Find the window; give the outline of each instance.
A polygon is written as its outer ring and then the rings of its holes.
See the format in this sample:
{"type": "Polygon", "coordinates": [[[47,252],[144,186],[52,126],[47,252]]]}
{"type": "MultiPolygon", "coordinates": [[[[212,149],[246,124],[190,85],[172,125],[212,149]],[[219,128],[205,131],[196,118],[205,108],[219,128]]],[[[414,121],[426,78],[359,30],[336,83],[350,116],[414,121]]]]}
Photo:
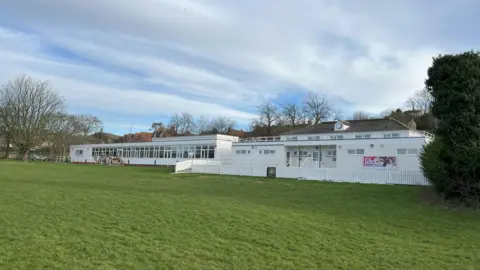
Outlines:
{"type": "Polygon", "coordinates": [[[330,150],[328,151],[327,152],[327,157],[336,157],[336,150],[330,150]]]}
{"type": "Polygon", "coordinates": [[[343,139],[343,135],[334,135],[329,137],[331,138],[329,139],[336,140],[342,140],[343,139]]]}
{"type": "Polygon", "coordinates": [[[210,146],[209,151],[208,149],[209,153],[208,151],[208,157],[209,159],[213,159],[215,155],[215,151],[214,146],[210,146]]]}
{"type": "Polygon", "coordinates": [[[75,153],[76,156],[82,156],[83,154],[83,150],[76,150],[75,153]]]}
{"type": "Polygon", "coordinates": [[[298,140],[298,136],[295,136],[291,137],[287,137],[287,141],[294,141],[298,140]]]}
{"type": "Polygon", "coordinates": [[[259,154],[262,154],[262,150],[259,150],[259,154]]]}
{"type": "Polygon", "coordinates": [[[309,136],[308,135],[307,140],[320,140],[320,136],[309,136]]]}
{"type": "Polygon", "coordinates": [[[398,133],[386,133],[385,135],[384,133],[384,138],[399,138],[400,136],[400,134],[398,133]]]}
{"type": "Polygon", "coordinates": [[[236,154],[241,154],[241,150],[236,150],[236,154]]]}
{"type": "Polygon", "coordinates": [[[412,155],[416,155],[417,153],[417,149],[408,149],[407,152],[407,154],[412,155]]]}
{"type": "Polygon", "coordinates": [[[397,149],[397,154],[400,155],[417,155],[418,151],[417,149],[397,149]]]}
{"type": "Polygon", "coordinates": [[[347,149],[347,154],[350,155],[363,155],[364,153],[364,149],[347,149]]]}
{"type": "Polygon", "coordinates": [[[355,139],[367,139],[371,138],[371,134],[356,134],[355,137],[355,139]]]}

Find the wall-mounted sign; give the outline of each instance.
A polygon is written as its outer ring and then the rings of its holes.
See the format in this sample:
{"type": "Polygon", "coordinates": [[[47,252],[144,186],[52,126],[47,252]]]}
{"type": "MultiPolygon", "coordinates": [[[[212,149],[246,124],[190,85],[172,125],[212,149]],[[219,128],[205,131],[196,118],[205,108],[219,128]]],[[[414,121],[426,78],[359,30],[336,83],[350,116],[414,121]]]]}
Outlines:
{"type": "Polygon", "coordinates": [[[371,169],[384,169],[382,170],[396,169],[397,167],[397,160],[395,156],[364,156],[363,162],[364,168],[371,169]]]}

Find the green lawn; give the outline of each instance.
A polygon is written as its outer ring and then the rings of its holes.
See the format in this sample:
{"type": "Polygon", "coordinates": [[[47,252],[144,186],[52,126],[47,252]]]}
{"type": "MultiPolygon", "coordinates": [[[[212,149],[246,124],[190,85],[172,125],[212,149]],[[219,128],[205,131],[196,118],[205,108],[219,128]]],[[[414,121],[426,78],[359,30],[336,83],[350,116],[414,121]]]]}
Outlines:
{"type": "Polygon", "coordinates": [[[161,168],[113,167],[0,162],[0,269],[32,269],[45,268],[70,269],[278,269],[480,269],[480,212],[447,210],[421,201],[419,187],[325,183],[313,181],[281,180],[224,176],[190,175],[186,174],[174,175],[161,168]]]}

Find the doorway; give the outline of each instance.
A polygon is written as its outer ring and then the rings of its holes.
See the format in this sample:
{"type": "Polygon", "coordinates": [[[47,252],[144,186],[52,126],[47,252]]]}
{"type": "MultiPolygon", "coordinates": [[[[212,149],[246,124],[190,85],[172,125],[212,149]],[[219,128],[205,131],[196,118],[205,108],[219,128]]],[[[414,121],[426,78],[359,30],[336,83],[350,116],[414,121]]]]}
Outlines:
{"type": "Polygon", "coordinates": [[[166,150],[164,153],[164,158],[166,158],[170,159],[171,157],[171,155],[172,151],[170,150],[166,150]]]}
{"type": "Polygon", "coordinates": [[[202,149],[201,152],[201,159],[207,159],[208,157],[208,149],[202,149]]]}

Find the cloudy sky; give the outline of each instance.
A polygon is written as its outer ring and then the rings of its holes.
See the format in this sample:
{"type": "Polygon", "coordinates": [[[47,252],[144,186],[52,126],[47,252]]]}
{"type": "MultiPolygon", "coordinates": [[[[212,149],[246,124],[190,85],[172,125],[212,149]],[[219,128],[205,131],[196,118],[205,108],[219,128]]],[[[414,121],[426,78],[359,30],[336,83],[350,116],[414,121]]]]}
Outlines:
{"type": "Polygon", "coordinates": [[[98,115],[105,124],[106,132],[128,133],[132,124],[133,131],[148,129],[152,121],[167,121],[171,114],[184,111],[199,116],[213,117],[218,115],[231,117],[244,127],[255,115],[256,106],[267,100],[282,102],[301,99],[307,91],[314,91],[325,96],[349,118],[354,110],[364,110],[370,113],[378,113],[384,109],[402,106],[406,98],[422,87],[432,57],[441,53],[451,53],[478,48],[480,40],[478,32],[480,1],[466,0],[400,0],[396,1],[372,0],[246,0],[240,1],[185,0],[0,0],[0,82],[5,82],[19,74],[27,74],[37,78],[50,80],[54,88],[66,97],[70,112],[98,115]]]}

